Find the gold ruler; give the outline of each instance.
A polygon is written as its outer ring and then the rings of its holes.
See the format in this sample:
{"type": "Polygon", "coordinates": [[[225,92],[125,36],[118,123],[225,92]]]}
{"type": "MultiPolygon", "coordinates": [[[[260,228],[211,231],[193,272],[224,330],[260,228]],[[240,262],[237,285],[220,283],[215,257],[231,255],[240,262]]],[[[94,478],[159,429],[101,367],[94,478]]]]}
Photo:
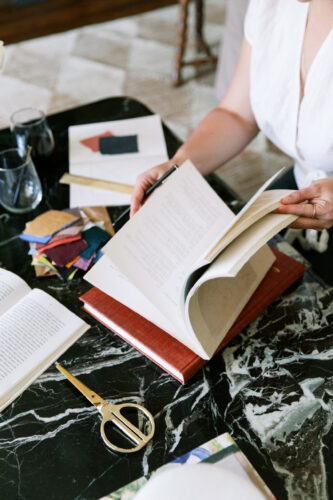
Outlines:
{"type": "Polygon", "coordinates": [[[88,186],[94,188],[109,190],[127,194],[131,194],[133,190],[133,186],[125,184],[104,180],[87,177],[66,173],[60,178],[59,182],[65,184],[75,184],[83,186],[88,186]]]}

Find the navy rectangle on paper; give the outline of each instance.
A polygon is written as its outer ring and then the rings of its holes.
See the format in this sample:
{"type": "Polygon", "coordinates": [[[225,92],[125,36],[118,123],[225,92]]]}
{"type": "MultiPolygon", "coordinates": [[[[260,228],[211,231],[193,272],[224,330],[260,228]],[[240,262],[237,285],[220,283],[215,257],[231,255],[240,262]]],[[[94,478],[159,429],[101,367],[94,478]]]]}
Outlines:
{"type": "Polygon", "coordinates": [[[119,136],[99,137],[99,147],[101,154],[110,155],[115,154],[138,153],[138,146],[137,135],[131,135],[127,136],[119,136]]]}

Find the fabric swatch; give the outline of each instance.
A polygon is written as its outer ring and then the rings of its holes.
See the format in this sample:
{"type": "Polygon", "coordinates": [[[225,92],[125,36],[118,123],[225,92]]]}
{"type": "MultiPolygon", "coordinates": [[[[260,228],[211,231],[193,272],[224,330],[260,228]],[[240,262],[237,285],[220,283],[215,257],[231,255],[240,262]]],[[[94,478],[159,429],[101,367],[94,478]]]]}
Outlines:
{"type": "Polygon", "coordinates": [[[104,222],[104,229],[113,236],[115,233],[107,208],[103,206],[96,206],[92,207],[83,207],[82,210],[85,215],[93,222],[102,221],[104,222]]]}
{"type": "Polygon", "coordinates": [[[51,259],[57,266],[64,267],[83,251],[89,247],[89,244],[85,240],[81,239],[81,240],[70,243],[45,250],[44,254],[45,253],[49,259],[51,259]]]}
{"type": "Polygon", "coordinates": [[[27,223],[26,227],[20,237],[29,241],[35,241],[39,242],[39,239],[43,240],[43,239],[47,238],[47,242],[51,238],[53,234],[62,229],[74,223],[78,220],[78,217],[63,211],[53,210],[49,210],[38,216],[34,219],[27,223]],[[35,237],[37,239],[32,239],[35,237]]]}
{"type": "Polygon", "coordinates": [[[131,135],[127,136],[123,136],[101,137],[99,140],[99,147],[101,154],[108,155],[119,154],[134,153],[138,153],[138,146],[137,135],[131,135]]]}
{"type": "Polygon", "coordinates": [[[96,253],[93,253],[89,259],[85,259],[81,257],[74,263],[74,267],[76,267],[84,271],[87,271],[92,262],[96,255],[96,253]]]}
{"type": "Polygon", "coordinates": [[[110,238],[110,234],[97,226],[94,226],[89,229],[82,232],[82,236],[89,246],[84,251],[80,252],[80,256],[84,259],[89,259],[96,250],[107,242],[110,238]]]}
{"type": "Polygon", "coordinates": [[[80,140],[80,143],[87,147],[93,152],[95,152],[95,153],[99,151],[99,139],[102,137],[109,137],[114,135],[109,131],[107,131],[103,133],[98,135],[86,138],[82,140],[80,140]]]}
{"type": "Polygon", "coordinates": [[[46,244],[45,245],[37,243],[36,247],[39,254],[44,252],[45,250],[53,248],[60,245],[71,243],[71,242],[80,240],[82,237],[81,235],[77,235],[75,236],[53,240],[53,238],[46,244]]]}

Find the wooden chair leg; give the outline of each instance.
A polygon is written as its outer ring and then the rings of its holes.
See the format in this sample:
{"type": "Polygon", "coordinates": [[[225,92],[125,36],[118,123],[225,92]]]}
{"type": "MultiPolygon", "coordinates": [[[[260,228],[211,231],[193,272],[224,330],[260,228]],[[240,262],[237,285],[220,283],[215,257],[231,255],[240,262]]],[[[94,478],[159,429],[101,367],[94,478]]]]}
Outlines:
{"type": "Polygon", "coordinates": [[[196,48],[198,53],[202,50],[203,32],[203,21],[204,23],[203,14],[204,16],[203,9],[203,0],[195,0],[195,15],[196,37],[196,48]]]}
{"type": "Polygon", "coordinates": [[[216,64],[217,58],[211,53],[210,48],[204,39],[203,33],[204,13],[204,0],[195,0],[195,16],[196,38],[196,44],[197,54],[202,53],[205,55],[200,55],[191,60],[185,61],[184,57],[187,39],[187,27],[188,11],[190,0],[179,0],[179,17],[177,33],[176,53],[173,73],[172,77],[173,85],[178,87],[182,82],[182,68],[186,65],[198,66],[209,63],[216,64]]]}
{"type": "Polygon", "coordinates": [[[204,15],[204,9],[203,0],[195,0],[196,31],[196,47],[198,53],[203,52],[207,55],[207,61],[214,63],[216,63],[217,59],[211,52],[209,45],[206,42],[203,35],[204,15]]]}
{"type": "Polygon", "coordinates": [[[187,32],[187,28],[188,8],[190,0],[179,0],[180,4],[180,8],[178,25],[177,34],[177,45],[175,59],[173,78],[173,84],[176,86],[180,85],[181,81],[181,72],[183,64],[183,60],[186,46],[187,32]]]}

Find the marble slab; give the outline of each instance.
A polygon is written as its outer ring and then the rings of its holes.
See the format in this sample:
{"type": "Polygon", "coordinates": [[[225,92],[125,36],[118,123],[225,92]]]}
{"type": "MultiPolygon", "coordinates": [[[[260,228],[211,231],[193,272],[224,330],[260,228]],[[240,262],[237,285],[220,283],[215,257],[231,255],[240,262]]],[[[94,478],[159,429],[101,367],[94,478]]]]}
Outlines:
{"type": "MultiPolygon", "coordinates": [[[[147,448],[133,455],[117,455],[106,448],[99,435],[100,418],[98,412],[52,366],[13,403],[0,416],[0,498],[33,500],[56,499],[97,499],[225,431],[229,431],[279,500],[328,500],[333,497],[332,458],[333,434],[332,425],[333,363],[333,289],[324,285],[308,266],[304,277],[266,310],[225,349],[208,363],[189,383],[183,386],[82,311],[78,297],[90,287],[80,278],[66,284],[54,277],[39,280],[34,276],[27,252],[27,244],[15,238],[0,248],[0,265],[18,273],[33,287],[40,286],[91,324],[90,330],[60,358],[60,362],[104,398],[116,403],[130,400],[145,405],[155,417],[156,434],[147,448]]],[[[43,205],[37,209],[64,207],[68,201],[68,186],[58,186],[56,181],[67,168],[67,129],[69,125],[122,117],[127,118],[146,114],[150,111],[137,101],[124,98],[112,98],[51,116],[49,122],[55,134],[57,147],[48,164],[39,165],[45,190],[43,205]]],[[[300,260],[300,255],[278,236],[273,242],[281,250],[300,260]]],[[[179,144],[176,137],[165,127],[168,149],[171,154],[179,144]]],[[[12,229],[19,231],[25,222],[24,217],[9,216],[12,229]]],[[[10,141],[9,131],[0,131],[0,148],[10,141]]],[[[110,215],[115,218],[120,212],[115,207],[110,215]]]]}

